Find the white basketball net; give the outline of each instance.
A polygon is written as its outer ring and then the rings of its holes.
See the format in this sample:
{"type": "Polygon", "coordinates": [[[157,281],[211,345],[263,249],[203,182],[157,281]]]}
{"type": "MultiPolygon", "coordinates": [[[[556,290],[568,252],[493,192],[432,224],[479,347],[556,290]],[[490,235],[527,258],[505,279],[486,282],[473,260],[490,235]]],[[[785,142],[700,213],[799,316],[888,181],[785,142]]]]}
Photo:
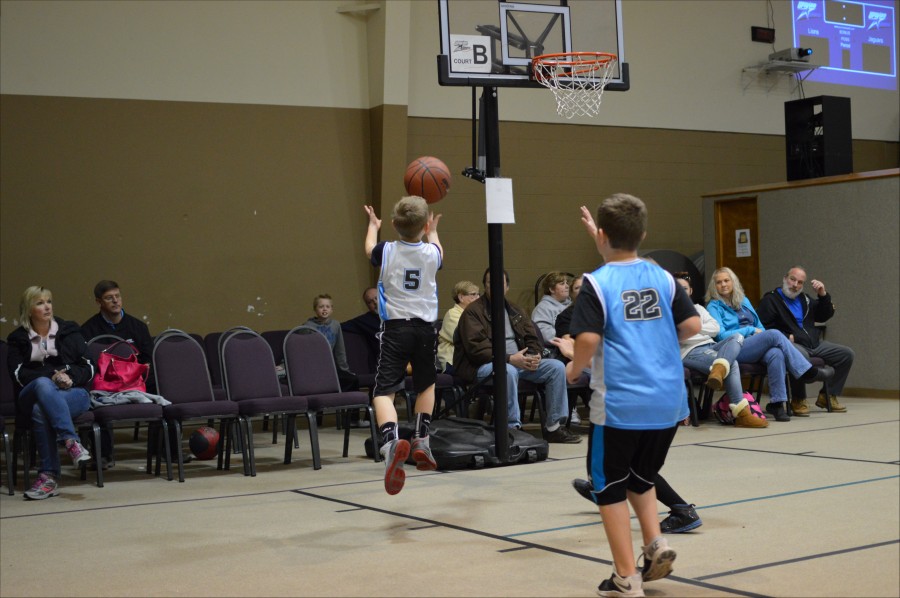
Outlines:
{"type": "Polygon", "coordinates": [[[556,99],[558,114],[568,119],[579,115],[593,117],[599,112],[604,89],[612,75],[618,57],[612,54],[596,52],[575,52],[571,53],[539,56],[533,59],[532,64],[534,80],[552,91],[556,99]]]}

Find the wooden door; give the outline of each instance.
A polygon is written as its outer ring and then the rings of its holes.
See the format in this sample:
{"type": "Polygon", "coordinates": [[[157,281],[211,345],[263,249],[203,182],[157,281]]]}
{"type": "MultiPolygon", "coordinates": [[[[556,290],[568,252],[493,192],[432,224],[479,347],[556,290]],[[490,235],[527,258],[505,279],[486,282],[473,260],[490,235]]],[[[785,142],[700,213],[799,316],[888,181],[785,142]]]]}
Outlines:
{"type": "Polygon", "coordinates": [[[716,202],[715,207],[716,239],[718,267],[729,267],[735,272],[743,287],[746,295],[756,309],[760,299],[760,286],[757,200],[755,196],[732,200],[716,202]]]}

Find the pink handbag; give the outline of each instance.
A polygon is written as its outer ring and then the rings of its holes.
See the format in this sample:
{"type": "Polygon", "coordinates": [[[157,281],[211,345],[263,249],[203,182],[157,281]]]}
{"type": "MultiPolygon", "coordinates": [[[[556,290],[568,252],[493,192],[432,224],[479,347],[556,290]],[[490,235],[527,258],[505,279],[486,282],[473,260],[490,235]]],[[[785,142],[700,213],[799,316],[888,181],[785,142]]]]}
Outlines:
{"type": "Polygon", "coordinates": [[[139,352],[135,346],[125,341],[119,341],[109,346],[100,353],[97,360],[98,371],[93,380],[92,389],[97,391],[118,392],[129,390],[134,390],[146,392],[146,381],[149,374],[149,364],[138,363],[137,356],[139,352]],[[113,348],[124,342],[131,347],[132,353],[127,357],[122,357],[112,352],[113,348]]]}

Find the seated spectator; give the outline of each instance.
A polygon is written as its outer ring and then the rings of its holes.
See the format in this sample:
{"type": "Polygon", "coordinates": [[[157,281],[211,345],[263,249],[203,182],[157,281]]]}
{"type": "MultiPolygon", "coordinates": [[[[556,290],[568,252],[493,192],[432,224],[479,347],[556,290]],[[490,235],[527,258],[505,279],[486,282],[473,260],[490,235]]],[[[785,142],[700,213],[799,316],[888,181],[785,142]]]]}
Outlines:
{"type": "MultiPolygon", "coordinates": [[[[81,327],[83,338],[87,341],[101,335],[114,335],[129,341],[139,350],[138,361],[151,366],[153,342],[148,326],[141,320],[132,316],[124,311],[122,296],[118,282],[110,280],[100,280],[93,289],[95,300],[99,307],[99,312],[83,323],[81,327]]],[[[114,467],[112,432],[104,427],[101,431],[101,464],[104,469],[114,467]]],[[[155,377],[149,372],[146,382],[148,393],[155,393],[155,377]]]]}
{"type": "MultiPolygon", "coordinates": [[[[544,438],[551,443],[581,443],[581,437],[573,434],[563,425],[568,417],[568,402],[566,389],[565,366],[557,359],[542,359],[542,347],[539,343],[531,321],[522,309],[504,299],[506,318],[506,361],[508,428],[522,428],[518,397],[518,378],[544,385],[547,411],[544,438]]],[[[459,341],[455,347],[453,364],[458,376],[470,384],[491,376],[493,372],[493,351],[490,312],[490,269],[483,274],[484,295],[469,305],[463,312],[459,320],[457,330],[459,341]]],[[[509,283],[508,274],[504,271],[504,295],[508,291],[509,283]]]]}
{"type": "MultiPolygon", "coordinates": [[[[744,399],[739,366],[736,360],[740,352],[743,339],[737,335],[733,335],[720,342],[713,340],[720,333],[720,326],[704,307],[695,304],[701,323],[701,332],[680,342],[682,363],[688,368],[708,375],[707,386],[714,390],[725,388],[736,427],[759,428],[769,427],[768,421],[753,414],[748,402],[744,399]]],[[[693,293],[688,272],[678,272],[673,275],[690,297],[693,293]]]]}
{"type": "Polygon", "coordinates": [[[377,356],[379,352],[379,342],[376,336],[381,328],[381,320],[378,310],[379,303],[378,294],[378,290],[374,287],[369,287],[364,292],[362,296],[365,304],[367,308],[366,312],[350,320],[345,321],[341,323],[341,330],[348,332],[352,332],[360,335],[364,338],[371,353],[377,356]]]}
{"type": "MultiPolygon", "coordinates": [[[[368,287],[361,296],[368,310],[353,319],[341,322],[341,331],[359,334],[364,340],[368,351],[373,357],[373,361],[377,363],[377,359],[380,351],[380,344],[377,335],[381,328],[381,320],[378,310],[379,305],[378,290],[374,287],[368,287]]],[[[351,427],[365,427],[369,425],[368,420],[361,418],[359,411],[352,411],[351,416],[351,427]]]]}
{"type": "Polygon", "coordinates": [[[57,446],[63,446],[76,467],[91,459],[90,453],[80,444],[73,420],[90,408],[90,400],[87,387],[94,375],[94,368],[85,356],[86,343],[77,323],[54,317],[51,290],[38,286],[31,286],[24,291],[20,305],[20,325],[7,338],[9,344],[8,367],[13,379],[20,389],[16,401],[17,412],[31,413],[35,442],[39,456],[38,476],[31,488],[24,493],[27,500],[40,500],[57,496],[61,469],[57,446]]]}
{"type": "Polygon", "coordinates": [[[455,283],[453,290],[453,297],[454,305],[445,313],[438,338],[438,347],[437,352],[438,370],[449,374],[453,373],[452,361],[454,349],[453,338],[460,316],[465,308],[480,296],[477,285],[470,281],[465,280],[455,283]]]}
{"type": "MultiPolygon", "coordinates": [[[[771,401],[766,405],[766,411],[774,416],[777,421],[786,422],[791,420],[785,407],[787,392],[785,381],[786,369],[794,376],[806,382],[830,380],[834,373],[832,367],[816,368],[777,330],[765,330],[750,302],[746,297],[739,280],[730,268],[719,268],[713,274],[706,295],[710,315],[717,320],[720,326],[720,333],[715,339],[721,341],[733,335],[741,335],[743,339],[742,347],[737,359],[739,363],[754,363],[765,360],[771,401]]],[[[806,413],[795,413],[799,416],[808,416],[808,409],[806,413]]]]}
{"type": "MultiPolygon", "coordinates": [[[[545,336],[545,341],[550,342],[554,337],[567,338],[571,338],[569,331],[573,312],[574,312],[575,301],[581,288],[583,280],[583,275],[579,275],[572,279],[570,290],[571,301],[568,306],[559,313],[556,317],[553,334],[549,336],[545,336]]],[[[573,406],[570,416],[570,423],[576,425],[580,425],[582,421],[577,410],[577,406],[573,406]]],[[[552,356],[564,362],[564,363],[570,360],[560,352],[554,344],[552,356]]]]}
{"type": "Polygon", "coordinates": [[[350,371],[347,361],[341,325],[332,318],[333,304],[331,296],[327,294],[319,294],[314,298],[313,307],[315,315],[307,320],[301,327],[317,331],[326,338],[331,346],[341,388],[343,392],[359,390],[359,383],[357,375],[350,371]]]}
{"type": "MultiPolygon", "coordinates": [[[[99,307],[99,312],[83,323],[81,327],[85,342],[97,336],[108,334],[114,335],[129,341],[136,346],[139,352],[138,359],[141,363],[150,364],[152,359],[153,341],[148,327],[143,321],[128,314],[124,311],[122,295],[118,283],[111,280],[102,280],[94,286],[94,294],[95,300],[99,307]]],[[[148,386],[153,379],[151,375],[148,379],[148,386]]]]}
{"type": "MultiPolygon", "coordinates": [[[[570,336],[569,331],[575,303],[583,282],[583,275],[578,275],[572,281],[570,289],[571,303],[561,312],[557,316],[555,326],[554,335],[548,338],[570,336]]],[[[560,354],[560,359],[567,361],[565,357],[560,354]]]]}
{"type": "Polygon", "coordinates": [[[570,296],[570,287],[568,277],[561,272],[554,271],[548,273],[544,278],[541,284],[543,291],[543,296],[533,310],[531,318],[535,324],[540,330],[547,343],[555,336],[555,322],[558,315],[572,303],[570,296]]]}
{"type": "MultiPolygon", "coordinates": [[[[836,372],[828,385],[831,405],[834,412],[846,412],[846,408],[838,402],[837,398],[842,392],[854,360],[854,351],[848,347],[822,340],[815,323],[828,321],[834,314],[835,308],[823,283],[813,278],[810,284],[816,294],[813,298],[802,291],[807,278],[806,270],[798,265],[787,271],[781,287],[765,294],[760,302],[759,314],[762,322],[767,328],[776,329],[783,333],[805,357],[819,357],[836,372]]],[[[805,382],[792,378],[792,397],[795,401],[794,413],[799,415],[798,410],[807,412],[805,382]]],[[[816,402],[816,406],[826,410],[824,385],[816,402]]]]}

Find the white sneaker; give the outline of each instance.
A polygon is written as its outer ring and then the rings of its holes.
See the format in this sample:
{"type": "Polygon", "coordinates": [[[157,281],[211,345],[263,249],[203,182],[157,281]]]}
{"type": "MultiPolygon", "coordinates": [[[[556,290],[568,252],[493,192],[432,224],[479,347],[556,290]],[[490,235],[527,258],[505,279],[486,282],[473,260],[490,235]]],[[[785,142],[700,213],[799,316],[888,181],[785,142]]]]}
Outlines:
{"type": "Polygon", "coordinates": [[[583,422],[582,421],[576,409],[573,408],[570,415],[570,424],[579,425],[583,422]]]}
{"type": "Polygon", "coordinates": [[[667,541],[662,535],[653,540],[650,545],[642,547],[642,555],[644,562],[641,571],[641,576],[643,581],[647,582],[661,579],[671,574],[673,567],[672,563],[676,558],[676,552],[668,545],[667,541]]]}
{"type": "Polygon", "coordinates": [[[641,573],[637,573],[629,577],[621,577],[614,571],[612,575],[609,579],[603,581],[597,588],[597,595],[603,597],[641,597],[645,596],[642,587],[641,573]]]}

